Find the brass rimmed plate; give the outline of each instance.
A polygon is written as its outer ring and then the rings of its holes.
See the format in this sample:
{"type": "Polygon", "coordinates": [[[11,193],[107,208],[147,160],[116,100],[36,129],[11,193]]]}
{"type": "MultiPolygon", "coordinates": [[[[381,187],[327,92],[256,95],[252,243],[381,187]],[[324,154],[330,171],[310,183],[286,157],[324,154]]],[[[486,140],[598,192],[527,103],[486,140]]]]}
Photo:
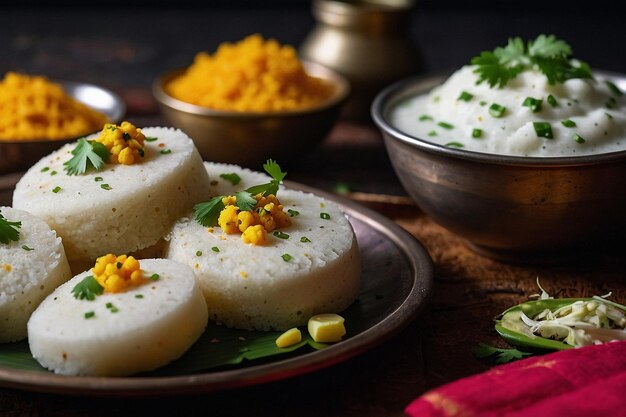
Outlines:
{"type": "Polygon", "coordinates": [[[248,361],[236,367],[185,375],[147,375],[119,378],[97,377],[68,377],[46,372],[26,371],[0,365],[0,385],[17,389],[67,394],[82,394],[106,396],[153,396],[216,391],[279,380],[310,372],[337,364],[366,351],[390,338],[408,325],[425,306],[433,284],[433,269],[432,262],[426,250],[416,239],[387,218],[349,200],[294,183],[288,183],[289,187],[315,193],[338,204],[346,214],[355,231],[362,260],[362,287],[357,301],[342,314],[346,317],[348,333],[343,341],[318,351],[304,350],[285,357],[277,356],[260,362],[248,361]]]}
{"type": "MultiPolygon", "coordinates": [[[[0,140],[0,174],[26,169],[41,158],[59,148],[64,144],[74,141],[79,137],[72,137],[67,139],[55,140],[0,140]]],[[[68,95],[90,107],[106,115],[112,122],[117,123],[121,121],[126,111],[125,103],[118,95],[107,89],[92,84],[67,81],[57,81],[68,95]]]]}

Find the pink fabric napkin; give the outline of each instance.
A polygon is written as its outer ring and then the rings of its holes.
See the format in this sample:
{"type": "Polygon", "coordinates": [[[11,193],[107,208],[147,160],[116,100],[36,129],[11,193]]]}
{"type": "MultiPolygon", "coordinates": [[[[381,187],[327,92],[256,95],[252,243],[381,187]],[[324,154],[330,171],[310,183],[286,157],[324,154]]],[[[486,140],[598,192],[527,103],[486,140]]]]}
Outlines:
{"type": "Polygon", "coordinates": [[[412,402],[404,411],[411,417],[548,417],[554,416],[581,417],[626,416],[626,341],[562,351],[541,356],[524,359],[508,364],[495,367],[484,373],[456,381],[426,393],[412,402]]]}

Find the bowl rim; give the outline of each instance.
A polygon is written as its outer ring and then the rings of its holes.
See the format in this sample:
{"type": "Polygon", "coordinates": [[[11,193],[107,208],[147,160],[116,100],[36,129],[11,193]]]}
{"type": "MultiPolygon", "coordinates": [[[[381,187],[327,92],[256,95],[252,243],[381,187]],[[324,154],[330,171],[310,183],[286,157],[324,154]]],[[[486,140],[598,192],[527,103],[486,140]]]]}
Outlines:
{"type": "MultiPolygon", "coordinates": [[[[76,100],[99,112],[104,114],[109,119],[109,123],[118,123],[123,120],[127,110],[126,104],[120,95],[109,89],[92,83],[86,82],[73,81],[62,79],[52,79],[51,77],[50,81],[60,84],[64,91],[76,100]],[[68,92],[68,88],[74,88],[77,87],[84,87],[93,88],[109,96],[116,104],[111,113],[106,113],[93,108],[87,103],[78,99],[68,92]]],[[[59,147],[64,144],[73,142],[80,138],[84,138],[99,132],[103,129],[100,128],[81,135],[57,139],[0,139],[0,146],[5,145],[34,144],[50,144],[54,143],[59,144],[59,147]]]]}
{"type": "Polygon", "coordinates": [[[276,117],[287,117],[298,116],[315,113],[339,106],[345,102],[351,91],[351,87],[349,81],[341,74],[323,65],[303,60],[302,62],[308,74],[332,82],[337,88],[335,93],[331,97],[312,107],[291,110],[258,112],[252,111],[236,111],[218,110],[189,103],[175,98],[166,93],[163,87],[164,84],[183,73],[188,67],[180,67],[167,71],[156,78],[152,85],[152,92],[157,102],[171,109],[194,115],[238,119],[242,119],[276,117]]]}
{"type": "MultiPolygon", "coordinates": [[[[403,132],[392,125],[387,119],[390,102],[404,93],[409,96],[426,93],[431,89],[447,79],[453,70],[439,72],[415,76],[398,81],[390,85],[377,94],[371,106],[371,115],[375,123],[382,132],[384,137],[388,137],[423,151],[437,155],[481,163],[489,163],[499,165],[529,166],[533,167],[576,166],[591,165],[626,160],[626,150],[616,151],[598,154],[591,154],[571,156],[541,157],[505,155],[482,152],[453,148],[431,142],[403,132]],[[410,90],[411,95],[405,93],[410,90]]],[[[626,75],[614,72],[597,69],[593,71],[594,75],[599,75],[608,80],[626,82],[626,75]]]]}

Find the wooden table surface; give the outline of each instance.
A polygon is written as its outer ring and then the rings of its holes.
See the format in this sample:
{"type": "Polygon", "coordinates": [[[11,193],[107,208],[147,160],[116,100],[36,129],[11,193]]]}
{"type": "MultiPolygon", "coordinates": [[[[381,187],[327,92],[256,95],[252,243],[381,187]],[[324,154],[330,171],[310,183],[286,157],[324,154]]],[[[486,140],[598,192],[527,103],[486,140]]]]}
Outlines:
{"type": "MultiPolygon", "coordinates": [[[[25,392],[0,388],[0,416],[73,416],[177,415],[274,416],[278,415],[321,416],[401,416],[403,408],[414,398],[429,389],[489,369],[490,365],[474,357],[471,351],[480,342],[504,347],[493,328],[493,318],[508,307],[526,300],[537,291],[536,277],[548,291],[559,296],[588,296],[613,291],[613,300],[626,301],[626,259],[623,248],[611,248],[592,254],[578,254],[578,259],[549,266],[509,265],[485,258],[471,251],[461,239],[436,224],[405,197],[388,161],[380,135],[373,126],[341,122],[318,150],[289,172],[290,179],[331,191],[340,182],[348,185],[354,198],[392,219],[423,243],[432,257],[435,267],[435,285],[430,304],[423,314],[398,335],[381,345],[351,360],[317,372],[269,384],[203,395],[153,399],[98,399],[25,392]],[[325,166],[322,172],[315,167],[325,166]]],[[[142,116],[145,124],[158,123],[158,116],[142,116]]],[[[4,182],[14,181],[14,177],[0,177],[0,191],[4,182]]],[[[0,195],[0,204],[7,204],[7,193],[0,195]]]]}
{"type": "MultiPolygon", "coordinates": [[[[395,221],[423,243],[435,264],[435,286],[428,309],[406,329],[387,342],[351,360],[317,372],[277,382],[230,391],[182,397],[124,399],[72,397],[0,388],[0,417],[76,417],[213,415],[236,416],[401,416],[407,403],[427,390],[488,369],[491,365],[473,357],[471,350],[480,342],[504,347],[493,328],[493,318],[508,307],[524,301],[537,292],[536,277],[548,291],[559,296],[586,296],[613,291],[613,300],[626,302],[626,248],[601,248],[595,253],[577,253],[574,259],[549,266],[504,264],[473,253],[460,238],[440,227],[408,201],[390,165],[379,132],[372,126],[342,121],[320,148],[289,170],[289,179],[332,191],[338,183],[347,183],[357,201],[380,200],[364,203],[395,221]]],[[[92,81],[122,93],[129,107],[128,118],[139,126],[162,125],[149,91],[150,80],[164,70],[188,62],[195,53],[227,39],[239,39],[255,30],[293,44],[301,40],[314,23],[306,10],[264,10],[247,13],[224,10],[176,11],[148,10],[139,22],[148,24],[137,30],[134,13],[103,14],[97,11],[49,10],[38,12],[28,9],[0,13],[0,73],[13,69],[79,81],[92,81]]],[[[533,36],[547,30],[570,40],[582,57],[605,69],[624,72],[624,55],[596,47],[604,39],[623,39],[622,14],[605,12],[579,13],[572,9],[540,14],[530,10],[517,10],[514,16],[494,10],[422,11],[410,34],[419,40],[431,71],[460,66],[478,51],[496,46],[512,35],[533,36]]],[[[15,178],[0,175],[0,205],[9,203],[10,195],[1,186],[15,178]]]]}

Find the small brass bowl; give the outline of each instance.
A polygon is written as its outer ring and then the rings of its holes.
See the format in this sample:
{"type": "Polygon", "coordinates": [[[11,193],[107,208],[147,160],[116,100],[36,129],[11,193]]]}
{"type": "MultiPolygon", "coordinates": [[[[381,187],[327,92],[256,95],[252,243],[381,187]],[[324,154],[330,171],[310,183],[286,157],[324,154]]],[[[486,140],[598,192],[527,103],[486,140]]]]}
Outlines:
{"type": "MultiPolygon", "coordinates": [[[[597,248],[615,242],[623,242],[626,223],[626,151],[567,157],[526,157],[490,154],[446,147],[402,132],[390,122],[390,111],[408,97],[425,94],[445,80],[444,75],[406,79],[391,86],[379,93],[372,106],[372,116],[382,133],[391,162],[404,187],[420,208],[438,223],[465,239],[474,250],[497,259],[520,262],[545,263],[579,254],[581,248],[597,248]]],[[[620,86],[626,86],[626,76],[599,71],[594,71],[620,86]]]]}
{"type": "Polygon", "coordinates": [[[335,95],[313,107],[289,111],[271,112],[241,112],[216,110],[184,102],[168,95],[163,87],[170,81],[183,73],[185,69],[178,69],[168,72],[156,79],[153,85],[153,93],[167,122],[183,131],[192,138],[203,159],[218,162],[231,163],[256,168],[269,158],[284,160],[292,159],[310,152],[316,145],[324,139],[338,118],[341,106],[348,96],[350,89],[348,81],[336,72],[315,64],[305,63],[305,68],[308,74],[325,80],[335,85],[335,95]]]}
{"type": "MultiPolygon", "coordinates": [[[[49,154],[67,143],[75,141],[78,137],[56,140],[0,140],[0,174],[14,172],[27,169],[41,158],[49,154]]],[[[117,123],[121,121],[126,111],[126,107],[122,99],[114,93],[104,88],[91,84],[66,81],[56,81],[68,95],[88,106],[106,115],[111,122],[117,123]]],[[[88,132],[82,137],[96,132],[88,132]]]]}

